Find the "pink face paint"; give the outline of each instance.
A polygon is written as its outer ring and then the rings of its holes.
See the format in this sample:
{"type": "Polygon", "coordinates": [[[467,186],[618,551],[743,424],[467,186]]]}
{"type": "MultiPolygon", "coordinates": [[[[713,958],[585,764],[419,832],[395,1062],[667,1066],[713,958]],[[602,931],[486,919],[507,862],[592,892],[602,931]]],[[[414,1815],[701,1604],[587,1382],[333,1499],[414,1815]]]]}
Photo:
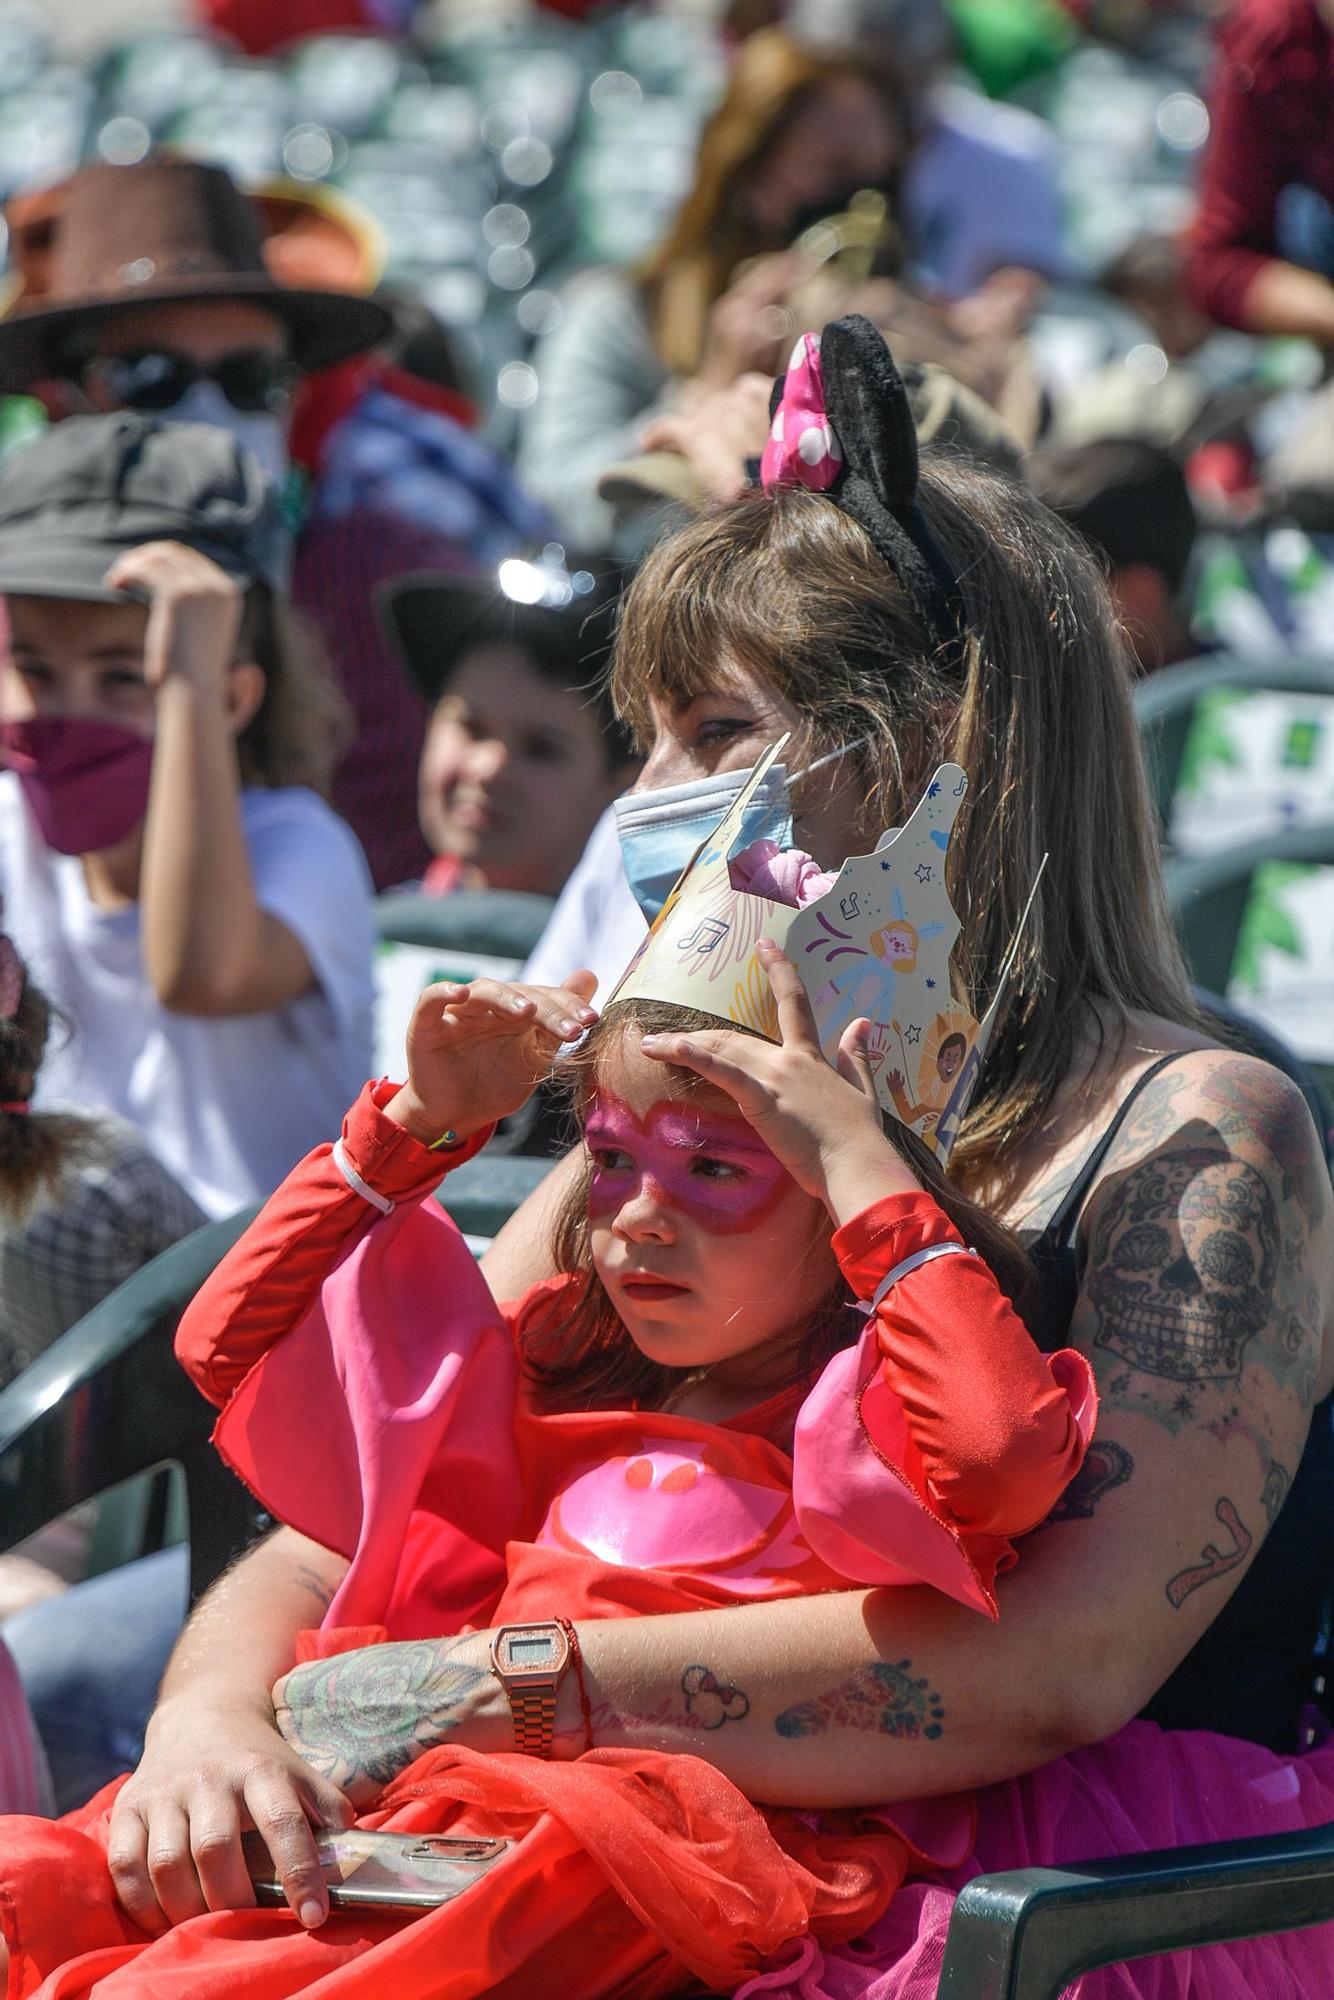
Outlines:
{"type": "Polygon", "coordinates": [[[599,1090],[591,1102],[585,1125],[585,1141],[595,1163],[589,1196],[589,1218],[604,1221],[644,1190],[710,1233],[727,1234],[748,1232],[765,1219],[792,1184],[790,1176],[745,1120],[697,1110],[681,1099],[665,1099],[653,1104],[641,1120],[621,1097],[599,1090]]]}

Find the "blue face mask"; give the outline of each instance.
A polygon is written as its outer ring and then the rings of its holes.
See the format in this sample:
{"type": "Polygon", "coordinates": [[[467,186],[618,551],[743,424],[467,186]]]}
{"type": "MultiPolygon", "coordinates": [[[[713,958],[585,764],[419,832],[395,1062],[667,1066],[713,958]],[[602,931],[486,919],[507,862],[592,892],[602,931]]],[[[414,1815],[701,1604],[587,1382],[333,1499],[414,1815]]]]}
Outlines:
{"type": "MultiPolygon", "coordinates": [[[[623,864],[629,885],[643,914],[651,924],[677,880],[701,844],[735,800],[748,775],[747,768],[714,774],[688,783],[625,795],[614,803],[623,864]]],[[[783,849],[795,845],[789,787],[845,753],[846,746],[821,758],[790,780],[782,764],[772,765],[745,810],[738,846],[769,838],[783,849]]]]}

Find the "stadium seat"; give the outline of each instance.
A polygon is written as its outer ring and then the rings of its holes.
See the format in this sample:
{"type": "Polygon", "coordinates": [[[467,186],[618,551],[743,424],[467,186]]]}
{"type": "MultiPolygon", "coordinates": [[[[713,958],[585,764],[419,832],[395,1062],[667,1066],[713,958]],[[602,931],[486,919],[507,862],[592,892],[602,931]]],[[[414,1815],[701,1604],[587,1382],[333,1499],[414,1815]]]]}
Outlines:
{"type": "Polygon", "coordinates": [[[1144,678],[1136,688],[1133,701],[1149,768],[1152,790],[1163,828],[1168,828],[1190,728],[1200,697],[1222,688],[1280,691],[1304,694],[1334,695],[1334,659],[1252,659],[1213,655],[1177,664],[1144,678]]]}
{"type": "Polygon", "coordinates": [[[553,909],[552,898],[514,892],[476,890],[436,898],[411,891],[381,895],[375,906],[376,933],[382,942],[418,945],[435,951],[523,962],[535,946],[553,909]]]}
{"type": "Polygon", "coordinates": [[[1334,1920],[1334,1825],[1252,1840],[1211,1844],[1055,1869],[1025,1869],[976,1878],[959,1894],[950,1924],[936,2000],[1057,2000],[1079,1973],[1151,1955],[1304,1928],[1334,1920]]]}
{"type": "MultiPolygon", "coordinates": [[[[105,1496],[110,1503],[93,1534],[96,1570],[109,1568],[188,1537],[192,1596],[198,1596],[254,1536],[257,1518],[255,1503],[214,1452],[210,1442],[215,1413],[176,1364],[171,1343],[183,1308],[258,1211],[252,1207],[203,1228],[166,1250],[80,1320],[0,1393],[0,1549],[9,1549],[75,1506],[105,1496]],[[185,1483],[184,1507],[162,1471],[170,1466],[185,1483]]],[[[482,1156],[451,1174],[439,1195],[477,1255],[550,1168],[550,1160],[482,1156]]]]}

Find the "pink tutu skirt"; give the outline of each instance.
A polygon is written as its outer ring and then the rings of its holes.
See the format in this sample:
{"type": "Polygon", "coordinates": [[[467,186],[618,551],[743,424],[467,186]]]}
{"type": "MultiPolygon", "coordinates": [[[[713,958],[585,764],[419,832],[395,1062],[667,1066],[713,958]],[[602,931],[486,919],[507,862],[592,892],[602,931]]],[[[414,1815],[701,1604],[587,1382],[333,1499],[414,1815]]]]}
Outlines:
{"type": "MultiPolygon", "coordinates": [[[[1288,1760],[1253,1744],[1205,1732],[1168,1731],[1137,1721],[1106,1742],[1059,1759],[1035,1773],[979,1790],[975,1848],[967,1864],[939,1880],[904,1884],[881,1920],[863,1938],[824,1950],[808,1937],[791,1946],[787,1963],[745,1982],[736,2000],[935,2000],[954,1895],[974,1875],[1031,1866],[1056,1866],[1191,1844],[1296,1830],[1334,1821],[1334,1740],[1288,1760]]],[[[1334,1924],[1313,1930],[1162,1956],[1088,1973],[1068,1990],[1070,2000],[1314,2000],[1334,1993],[1334,1929],[1334,1924]]]]}

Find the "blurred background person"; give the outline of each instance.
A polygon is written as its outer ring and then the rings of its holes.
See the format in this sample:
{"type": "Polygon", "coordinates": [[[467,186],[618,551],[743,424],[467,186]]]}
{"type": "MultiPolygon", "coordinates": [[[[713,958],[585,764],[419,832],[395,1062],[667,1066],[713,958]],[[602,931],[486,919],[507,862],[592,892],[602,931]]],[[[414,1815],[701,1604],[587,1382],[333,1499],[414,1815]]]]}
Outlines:
{"type": "MultiPolygon", "coordinates": [[[[595,488],[603,471],[635,454],[653,419],[669,413],[708,427],[716,420],[708,400],[750,373],[770,375],[781,366],[797,334],[841,309],[826,294],[802,296],[819,260],[797,242],[811,225],[844,212],[858,195],[881,195],[887,223],[882,268],[911,278],[922,338],[955,342],[1013,334],[1031,311],[1036,272],[1056,261],[1061,249],[1024,204],[996,202],[983,167],[993,154],[954,149],[909,196],[918,146],[929,151],[938,141],[880,42],[846,49],[801,44],[777,28],[750,35],[736,54],[724,98],[701,136],[692,185],[663,243],[634,271],[603,269],[578,277],[566,291],[560,323],[539,345],[533,361],[542,387],[520,439],[520,471],[573,538],[590,547],[606,547],[614,518],[595,488]],[[938,297],[950,312],[931,310],[938,297]]],[[[939,361],[915,345],[895,294],[883,312],[867,299],[870,316],[894,325],[896,349],[939,361]]]]}
{"type": "Polygon", "coordinates": [[[1081,445],[1039,448],[1028,459],[1029,480],[1040,497],[1078,531],[1105,563],[1110,589],[1142,674],[1200,654],[1204,649],[1191,630],[1185,602],[1185,587],[1197,536],[1196,515],[1184,475],[1169,451],[1140,439],[1106,438],[1081,445]]]}
{"type": "Polygon", "coordinates": [[[424,709],[398,670],[373,616],[373,591],[384,579],[413,571],[478,569],[546,533],[546,516],[522,492],[501,457],[470,432],[471,408],[463,397],[372,356],[370,349],[394,337],[394,316],[384,304],[346,289],[369,280],[379,264],[358,238],[354,208],[297,189],[252,202],[221,168],[156,155],[131,166],[89,165],[53,189],[10,207],[11,240],[22,289],[0,328],[0,390],[38,395],[55,418],[86,410],[140,409],[169,420],[206,421],[231,431],[281,483],[300,525],[290,591],[321,632],[352,708],[355,726],[334,780],[334,804],[360,837],[378,887],[417,874],[425,860],[413,803],[414,775],[424,729],[424,709]]]}
{"type": "Polygon", "coordinates": [[[433,857],[420,885],[430,895],[480,887],[556,896],[563,886],[601,812],[632,783],[637,768],[603,685],[620,578],[564,561],[509,559],[490,581],[415,577],[389,585],[381,596],[382,612],[410,678],[430,707],[430,718],[418,776],[420,824],[433,857]]]}
{"type": "Polygon", "coordinates": [[[1217,67],[1209,100],[1211,129],[1199,180],[1199,208],[1190,236],[1189,280],[1196,303],[1216,322],[1255,333],[1303,335],[1326,347],[1334,344],[1334,7],[1329,0],[1237,0],[1221,21],[1217,67]]]}

